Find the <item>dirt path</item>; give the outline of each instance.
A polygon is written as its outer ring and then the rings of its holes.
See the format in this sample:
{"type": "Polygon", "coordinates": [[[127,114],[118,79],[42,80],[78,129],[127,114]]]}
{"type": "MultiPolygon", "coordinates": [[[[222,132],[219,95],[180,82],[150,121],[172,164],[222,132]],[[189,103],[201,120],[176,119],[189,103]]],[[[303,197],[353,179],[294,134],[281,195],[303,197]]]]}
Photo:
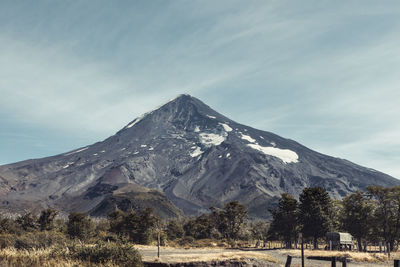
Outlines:
{"type": "MultiPolygon", "coordinates": [[[[237,259],[244,257],[271,260],[271,266],[284,266],[288,255],[287,251],[279,250],[243,250],[235,249],[213,248],[193,248],[189,249],[181,248],[161,247],[160,252],[160,256],[161,262],[165,262],[170,263],[198,261],[225,260],[232,258],[237,259]],[[273,259],[276,259],[278,262],[274,264],[273,259]]],[[[153,261],[157,259],[157,246],[137,246],[142,255],[144,261],[153,261]]],[[[391,264],[387,263],[364,263],[350,262],[346,265],[349,267],[358,267],[362,266],[369,267],[386,267],[393,266],[393,261],[391,264]]],[[[305,259],[305,266],[310,267],[330,267],[332,264],[328,261],[313,260],[305,259]]],[[[292,259],[291,267],[301,267],[301,258],[295,255],[292,259]]],[[[337,263],[337,267],[341,267],[341,263],[337,263]]]]}
{"type": "MultiPolygon", "coordinates": [[[[348,262],[346,267],[362,267],[360,266],[367,267],[392,267],[394,263],[388,264],[390,263],[369,263],[361,262],[363,263],[357,262],[348,262]]],[[[283,252],[285,251],[275,250],[270,250],[268,251],[264,251],[264,253],[266,253],[274,257],[284,264],[280,266],[283,266],[286,261],[288,253],[283,252]]],[[[308,267],[331,267],[331,262],[328,261],[314,260],[305,259],[305,266],[308,267]]],[[[292,257],[292,262],[291,267],[301,267],[301,258],[297,256],[292,257]]],[[[337,262],[336,266],[341,267],[341,263],[337,262]]]]}

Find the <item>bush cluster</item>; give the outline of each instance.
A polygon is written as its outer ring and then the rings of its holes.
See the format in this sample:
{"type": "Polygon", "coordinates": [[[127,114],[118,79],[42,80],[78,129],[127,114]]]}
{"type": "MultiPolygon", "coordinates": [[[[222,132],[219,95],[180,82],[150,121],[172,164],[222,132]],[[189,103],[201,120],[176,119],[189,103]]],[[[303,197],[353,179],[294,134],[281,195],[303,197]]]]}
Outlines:
{"type": "Polygon", "coordinates": [[[76,243],[66,246],[57,246],[52,250],[51,255],[56,258],[60,258],[77,260],[87,262],[104,264],[109,263],[117,264],[119,266],[136,266],[138,267],[143,266],[141,256],[138,251],[134,248],[132,244],[128,243],[118,242],[100,242],[93,245],[85,245],[76,243]]]}

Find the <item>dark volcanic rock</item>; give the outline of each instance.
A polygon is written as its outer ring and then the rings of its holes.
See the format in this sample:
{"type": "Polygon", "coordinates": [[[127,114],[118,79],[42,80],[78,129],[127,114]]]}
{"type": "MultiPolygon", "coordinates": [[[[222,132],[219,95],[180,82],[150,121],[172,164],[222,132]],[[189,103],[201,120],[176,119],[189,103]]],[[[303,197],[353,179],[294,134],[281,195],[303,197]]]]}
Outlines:
{"type": "Polygon", "coordinates": [[[334,199],[338,199],[355,190],[363,190],[370,184],[386,186],[400,185],[399,180],[377,171],[357,165],[345,160],[324,155],[311,150],[294,141],[280,137],[272,133],[258,130],[235,122],[218,113],[197,99],[187,95],[182,95],[163,106],[136,119],[114,135],[103,141],[66,153],[51,157],[26,161],[0,166],[1,200],[0,209],[4,211],[35,209],[51,206],[67,211],[75,210],[88,212],[98,215],[104,215],[113,205],[142,207],[146,205],[161,207],[164,213],[173,216],[178,211],[169,204],[163,205],[164,195],[187,214],[197,214],[208,210],[209,206],[221,206],[228,201],[237,200],[245,204],[253,217],[268,217],[267,209],[284,192],[298,196],[304,187],[315,186],[325,187],[334,199]],[[128,185],[141,185],[152,190],[139,194],[128,185]]]}

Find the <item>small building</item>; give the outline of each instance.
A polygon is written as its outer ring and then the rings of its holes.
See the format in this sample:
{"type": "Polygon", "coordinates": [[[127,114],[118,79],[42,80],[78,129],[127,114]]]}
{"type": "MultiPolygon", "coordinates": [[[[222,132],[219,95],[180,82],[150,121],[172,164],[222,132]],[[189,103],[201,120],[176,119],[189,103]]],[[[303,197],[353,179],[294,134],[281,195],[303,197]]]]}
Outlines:
{"type": "Polygon", "coordinates": [[[327,244],[326,249],[339,250],[353,250],[354,248],[353,238],[351,234],[347,233],[335,232],[330,232],[326,233],[326,242],[327,244]]]}

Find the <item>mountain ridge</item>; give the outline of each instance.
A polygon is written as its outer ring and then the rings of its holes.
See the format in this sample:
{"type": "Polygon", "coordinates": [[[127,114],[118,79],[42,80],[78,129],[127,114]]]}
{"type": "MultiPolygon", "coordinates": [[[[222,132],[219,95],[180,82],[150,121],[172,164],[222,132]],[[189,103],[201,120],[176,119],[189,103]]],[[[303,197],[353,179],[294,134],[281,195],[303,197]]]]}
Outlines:
{"type": "MultiPolygon", "coordinates": [[[[0,210],[5,210],[36,203],[39,207],[54,206],[66,211],[74,210],[90,212],[110,198],[114,192],[131,184],[159,191],[165,198],[160,197],[159,201],[171,201],[171,205],[166,205],[167,213],[173,217],[181,213],[173,205],[189,215],[207,211],[210,206],[221,206],[227,201],[238,200],[244,203],[253,217],[265,218],[269,207],[279,198],[280,193],[286,192],[298,196],[302,189],[309,186],[324,186],[335,199],[355,190],[363,190],[367,185],[372,184],[387,186],[400,185],[400,181],[388,175],[360,166],[349,161],[325,155],[312,150],[294,141],[269,132],[260,130],[237,123],[214,110],[196,98],[186,95],[180,95],[156,109],[134,119],[115,134],[100,142],[47,158],[29,160],[0,166],[1,199],[0,210]]],[[[102,215],[97,209],[96,215],[102,215]]]]}

